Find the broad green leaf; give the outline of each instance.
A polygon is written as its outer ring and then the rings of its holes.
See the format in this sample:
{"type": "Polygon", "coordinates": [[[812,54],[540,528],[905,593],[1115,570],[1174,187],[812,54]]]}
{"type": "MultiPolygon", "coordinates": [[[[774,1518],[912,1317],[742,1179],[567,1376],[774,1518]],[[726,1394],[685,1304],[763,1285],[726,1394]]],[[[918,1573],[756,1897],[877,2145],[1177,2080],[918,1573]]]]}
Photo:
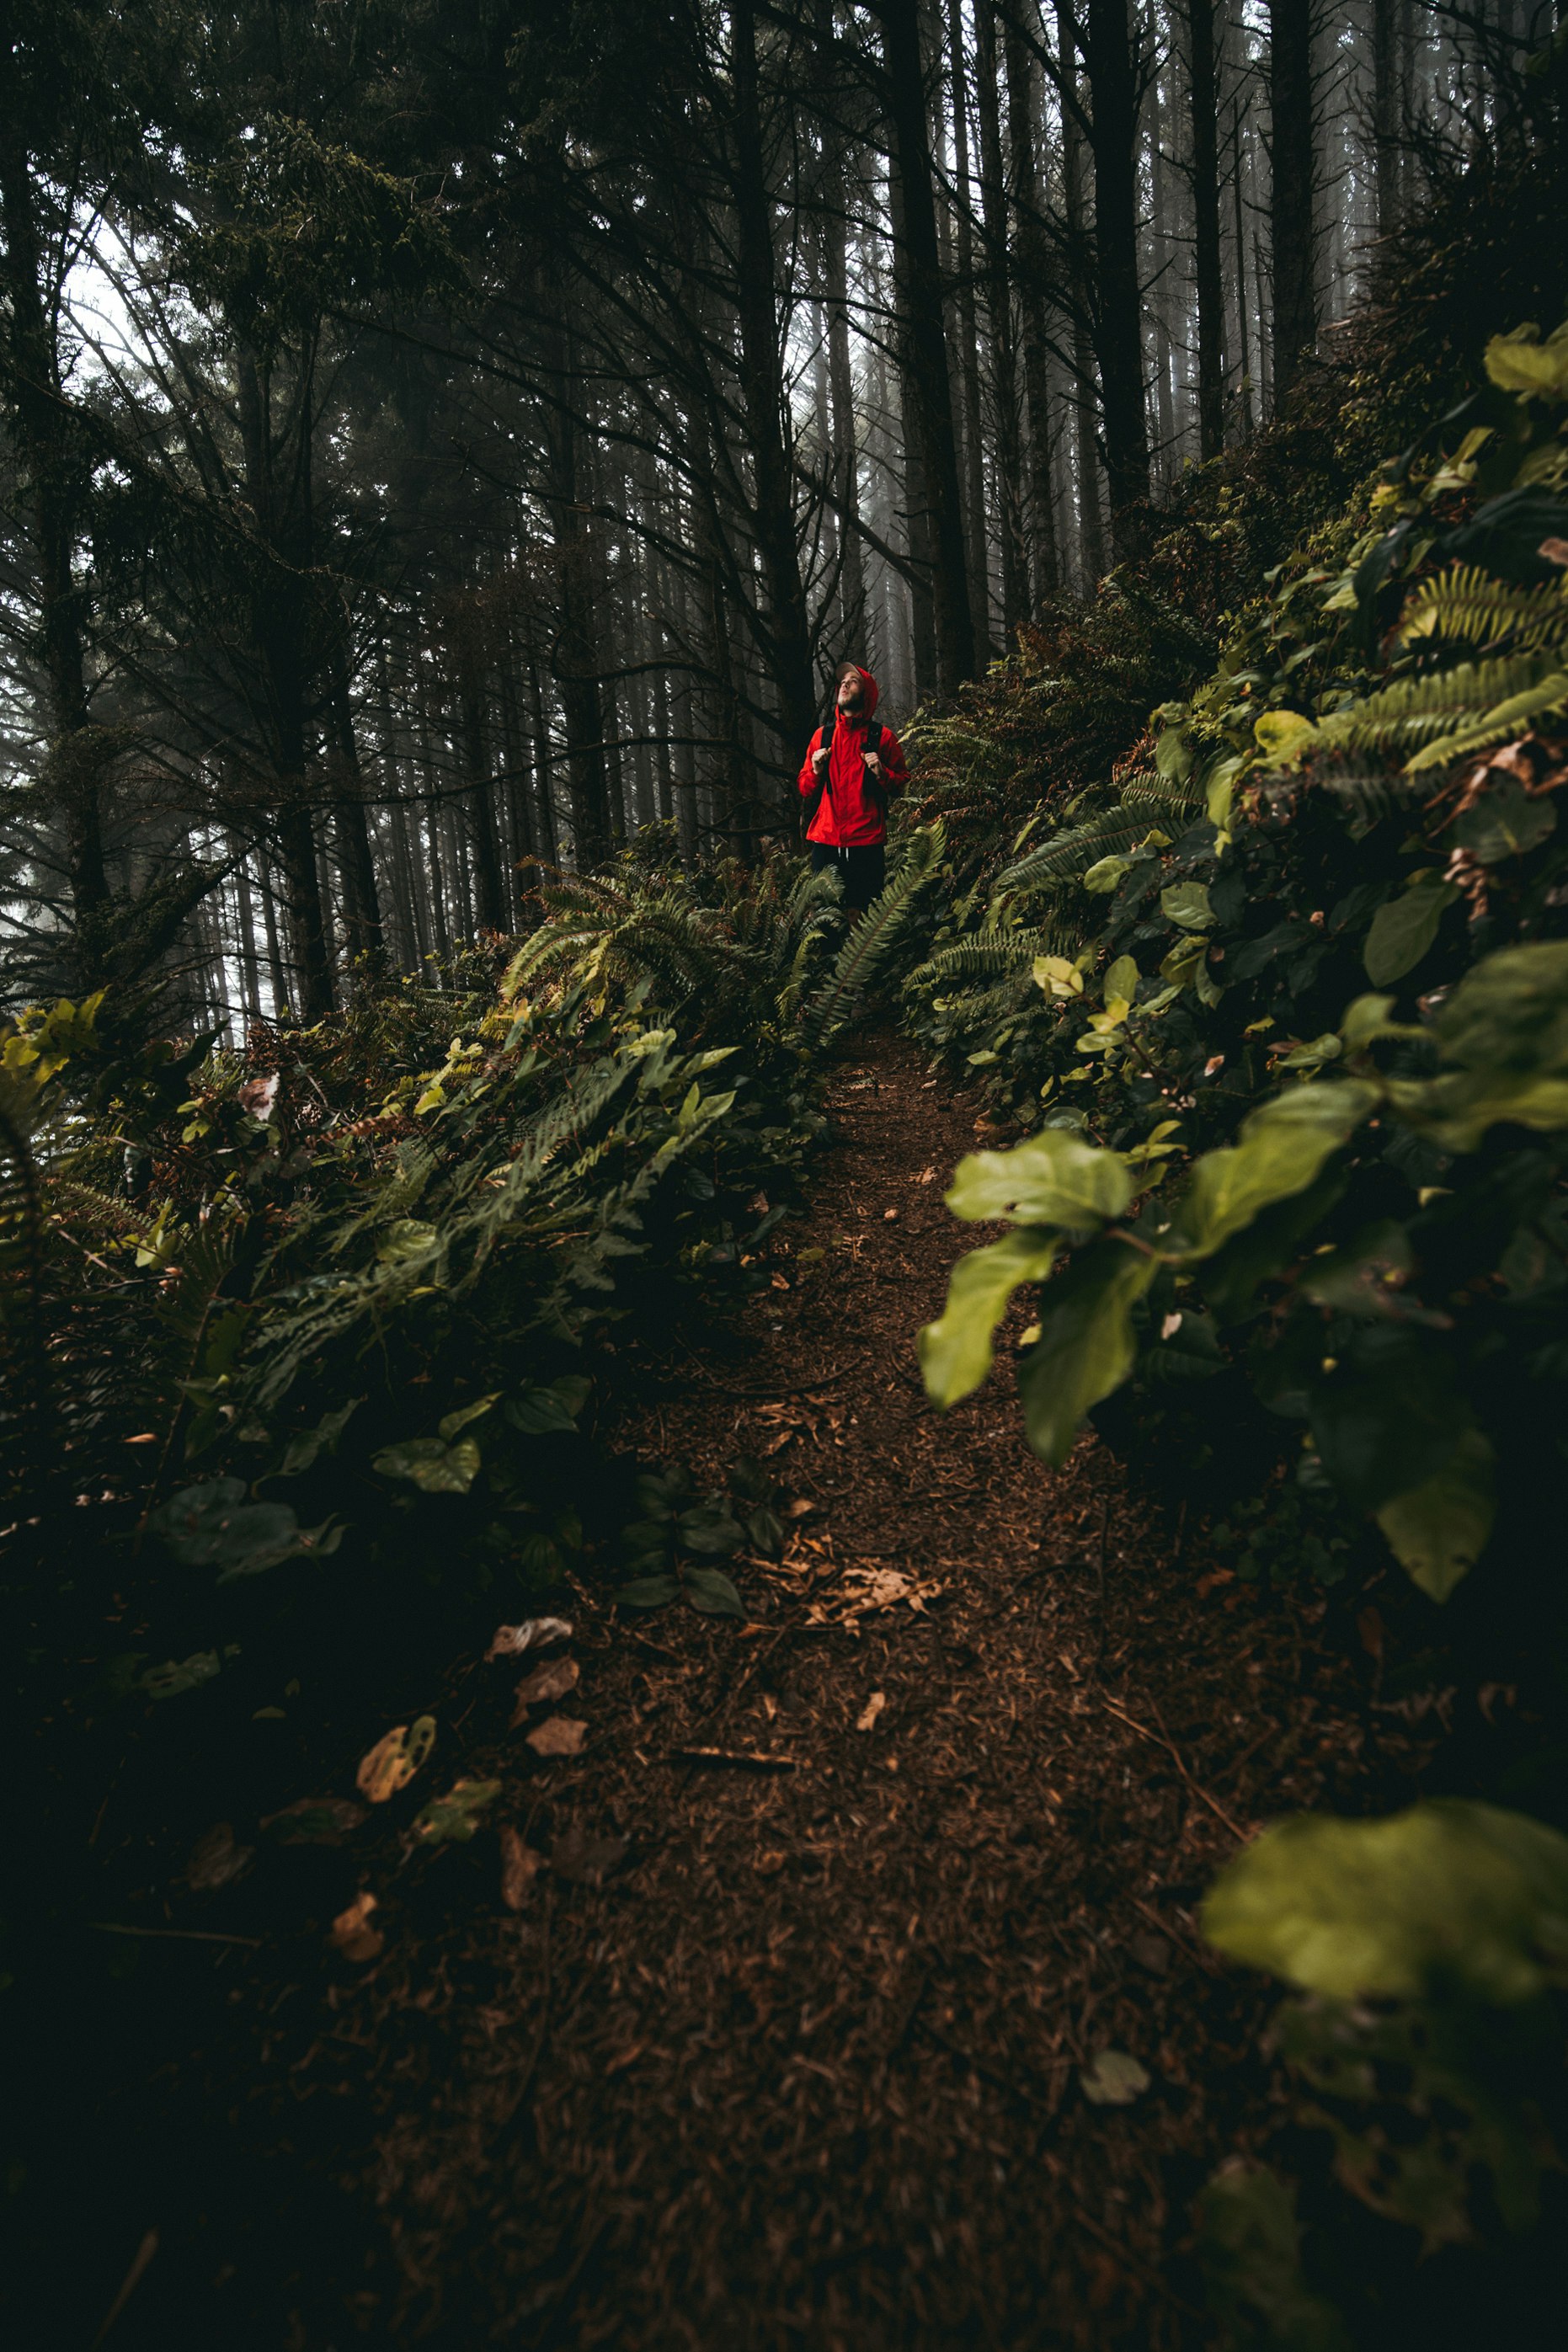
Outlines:
{"type": "Polygon", "coordinates": [[[1544,1134],[1568,1130],[1568,1076],[1534,1076],[1501,1069],[1491,1076],[1480,1071],[1450,1073],[1430,1082],[1390,1081],[1388,1097],[1403,1117],[1442,1150],[1459,1155],[1476,1150],[1492,1126],[1510,1122],[1544,1134]]]}
{"type": "Polygon", "coordinates": [[[677,1523],[679,1541],[689,1551],[726,1558],[741,1549],[744,1541],[743,1528],[722,1500],[707,1500],[679,1513],[677,1523]]]}
{"type": "Polygon", "coordinates": [[[481,1465],[481,1455],[476,1441],[463,1437],[450,1446],[438,1438],[414,1439],[384,1449],[374,1457],[373,1468],[382,1475],[407,1480],[427,1493],[468,1493],[481,1465]]]}
{"type": "Polygon", "coordinates": [[[1131,1197],[1132,1184],[1120,1155],[1090,1146],[1068,1129],[1047,1128],[1008,1151],[969,1154],[960,1162],[944,1202],[955,1216],[970,1222],[1012,1217],[1033,1223],[1057,1225],[1070,1233],[1091,1233],[1103,1222],[1121,1214],[1131,1197]]]}
{"type": "Polygon", "coordinates": [[[1095,862],[1082,876],[1082,887],[1091,895],[1110,896],[1119,887],[1126,874],[1131,871],[1135,860],[1119,854],[1110,854],[1095,862]]]}
{"type": "Polygon", "coordinates": [[[1279,710],[1261,713],[1255,722],[1254,734],[1259,748],[1273,764],[1283,765],[1298,757],[1315,740],[1318,730],[1313,721],[1296,712],[1279,710]]]}
{"type": "Polygon", "coordinates": [[[1038,1341],[1021,1359],[1018,1378],[1026,1433],[1033,1449],[1056,1468],[1064,1463],[1088,1412],[1128,1378],[1136,1356],[1131,1313],[1159,1271],[1159,1259],[1108,1237],[1083,1251],[1043,1295],[1038,1341]]]}
{"type": "Polygon", "coordinates": [[[1455,886],[1438,880],[1415,884],[1400,897],[1384,902],[1374,914],[1363,949],[1363,966],[1374,987],[1384,988],[1405,976],[1421,962],[1434,944],[1443,912],[1459,895],[1455,886]]]}
{"type": "Polygon", "coordinates": [[[672,1573],[662,1573],[636,1580],[616,1590],[611,1597],[617,1605],[638,1609],[653,1609],[665,1606],[679,1597],[680,1587],[679,1579],[672,1573]]]}
{"type": "Polygon", "coordinates": [[[1168,887],[1161,892],[1161,908],[1168,919],[1188,932],[1211,929],[1215,920],[1206,886],[1193,880],[1183,880],[1168,887]]]}
{"type": "Polygon", "coordinates": [[[1229,1958],[1274,1973],[1305,1990],[1335,2000],[1415,1998],[1457,1982],[1482,2000],[1505,2005],[1530,1999],[1568,1972],[1568,1837],[1527,1817],[1473,1801],[1437,1798],[1381,1821],[1296,1815],[1268,1829],[1224,1869],[1202,1908],[1205,1934],[1229,1958]]]}
{"type": "Polygon", "coordinates": [[[1495,1511],[1494,1450],[1483,1433],[1473,1427],[1464,1432],[1442,1467],[1420,1486],[1393,1497],[1376,1512],[1378,1524],[1394,1552],[1416,1584],[1435,1601],[1443,1602],[1481,1555],[1491,1531],[1495,1511]]]}
{"type": "Polygon", "coordinates": [[[150,1699],[162,1700],[199,1686],[218,1675],[221,1670],[219,1658],[216,1650],[195,1654],[181,1663],[170,1662],[159,1666],[148,1668],[140,1677],[140,1686],[150,1699]]]}
{"type": "Polygon", "coordinates": [[[455,1410],[441,1418],[437,1425],[439,1437],[449,1444],[465,1426],[489,1412],[497,1401],[500,1392],[492,1392],[465,1407],[455,1410]]]}
{"type": "Polygon", "coordinates": [[[1475,1070],[1503,1068],[1525,1073],[1568,1076],[1568,940],[1510,947],[1489,955],[1460,982],[1432,1024],[1444,1061],[1475,1070]]]}
{"type": "Polygon", "coordinates": [[[1060,956],[1045,956],[1035,959],[1031,971],[1036,982],[1047,994],[1062,1001],[1082,994],[1084,986],[1083,975],[1074,961],[1060,956]]]}
{"type": "Polygon", "coordinates": [[[990,1371],[993,1359],[993,1335],[1015,1288],[1022,1283],[1043,1281],[1049,1272],[1058,1244],[1056,1236],[1033,1226],[1021,1226],[993,1244],[967,1254],[953,1266],[943,1316],[921,1328],[919,1339],[920,1362],[928,1395],[941,1407],[949,1407],[978,1388],[990,1371]]]}
{"type": "Polygon", "coordinates": [[[592,1387],[586,1375],[567,1374],[544,1386],[530,1387],[507,1401],[504,1410],[506,1420],[525,1434],[569,1433],[574,1431],[592,1387]]]}
{"type": "Polygon", "coordinates": [[[244,1481],[226,1478],[179,1492],[149,1522],[184,1565],[216,1567],[219,1582],[265,1571],[294,1557],[335,1551],[342,1531],[326,1521],[315,1528],[300,1528],[292,1507],[280,1503],[246,1503],[244,1481]]]}
{"type": "Polygon", "coordinates": [[[412,1824],[412,1834],[422,1843],[432,1844],[444,1842],[470,1842],[479,1829],[480,1816],[500,1793],[503,1783],[499,1780],[480,1780],[459,1779],[446,1795],[430,1801],[419,1811],[412,1824]]]}
{"type": "Polygon", "coordinates": [[[1511,856],[1523,856],[1547,839],[1555,828],[1556,814],[1550,798],[1528,794],[1516,777],[1506,777],[1500,784],[1489,791],[1458,818],[1451,829],[1451,838],[1483,866],[1498,865],[1511,856]]]}
{"type": "Polygon", "coordinates": [[[1345,1350],[1345,1360],[1310,1386],[1310,1429],[1327,1474],[1353,1509],[1373,1512],[1437,1475],[1471,1425],[1471,1414],[1457,1384],[1449,1358],[1423,1332],[1405,1324],[1364,1324],[1345,1350]]]}
{"type": "Polygon", "coordinates": [[[1300,1086],[1261,1107],[1244,1121],[1237,1144],[1205,1154],[1194,1166],[1177,1216],[1174,1245],[1192,1257],[1207,1257],[1267,1207],[1310,1185],[1330,1156],[1342,1146],[1382,1099],[1383,1089],[1371,1082],[1349,1080],[1331,1084],[1300,1086]]]}
{"type": "Polygon", "coordinates": [[[1102,990],[1103,998],[1108,1005],[1114,999],[1121,999],[1130,1006],[1135,999],[1140,975],[1136,962],[1131,955],[1123,954],[1115,959],[1108,968],[1104,976],[1102,990]]]}
{"type": "Polygon", "coordinates": [[[688,1570],[684,1579],[686,1598],[691,1606],[703,1613],[721,1614],[744,1619],[746,1612],[739,1592],[730,1578],[717,1569],[699,1567],[688,1570]]]}
{"type": "Polygon", "coordinates": [[[1230,2165],[1211,2177],[1200,2198],[1204,2267],[1214,2316],[1226,2327],[1227,2343],[1272,2347],[1272,2352],[1352,2352],[1352,2338],[1334,2305],[1308,2287],[1302,2271],[1294,2189],[1267,2168],[1230,2165]]]}
{"type": "Polygon", "coordinates": [[[1558,330],[1542,344],[1537,329],[1525,327],[1491,339],[1485,347],[1484,362],[1488,376],[1498,388],[1526,397],[1536,397],[1553,404],[1568,400],[1568,340],[1558,330]]]}
{"type": "Polygon", "coordinates": [[[333,1454],[350,1418],[363,1399],[353,1399],[340,1409],[325,1413],[313,1430],[298,1434],[290,1440],[282,1457],[279,1475],[292,1476],[311,1468],[321,1453],[333,1454]]]}

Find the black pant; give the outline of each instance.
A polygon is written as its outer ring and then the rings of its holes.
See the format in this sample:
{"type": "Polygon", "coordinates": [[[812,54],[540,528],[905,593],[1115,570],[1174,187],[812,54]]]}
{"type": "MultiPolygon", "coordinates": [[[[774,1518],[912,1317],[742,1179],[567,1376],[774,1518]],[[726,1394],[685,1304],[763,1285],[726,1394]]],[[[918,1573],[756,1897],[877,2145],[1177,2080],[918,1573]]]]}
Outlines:
{"type": "Polygon", "coordinates": [[[813,873],[836,866],[843,884],[844,904],[863,914],[885,886],[885,846],[882,843],[843,846],[812,842],[809,845],[813,873]]]}

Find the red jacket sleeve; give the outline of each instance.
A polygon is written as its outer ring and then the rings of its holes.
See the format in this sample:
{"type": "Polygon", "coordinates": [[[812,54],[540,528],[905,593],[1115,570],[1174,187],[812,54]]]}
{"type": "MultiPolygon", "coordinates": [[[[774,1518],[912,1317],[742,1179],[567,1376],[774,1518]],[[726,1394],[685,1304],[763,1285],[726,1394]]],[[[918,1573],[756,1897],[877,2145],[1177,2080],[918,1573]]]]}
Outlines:
{"type": "Polygon", "coordinates": [[[820,724],[813,734],[797,781],[798,792],[802,797],[809,796],[816,787],[816,778],[813,763],[814,755],[820,747],[822,731],[820,724]]]}
{"type": "Polygon", "coordinates": [[[890,729],[884,729],[880,749],[880,759],[883,780],[889,795],[902,788],[909,779],[906,757],[900,740],[890,729]]]}

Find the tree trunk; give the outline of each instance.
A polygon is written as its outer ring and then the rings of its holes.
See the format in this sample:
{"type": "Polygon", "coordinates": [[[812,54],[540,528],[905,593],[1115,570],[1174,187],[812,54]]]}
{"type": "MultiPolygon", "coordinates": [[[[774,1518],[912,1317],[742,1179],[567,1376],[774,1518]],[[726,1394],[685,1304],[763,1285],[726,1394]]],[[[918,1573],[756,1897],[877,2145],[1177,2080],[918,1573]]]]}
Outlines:
{"type": "Polygon", "coordinates": [[[788,396],[777,303],[771,192],[766,182],[759,92],[755,0],[733,0],[731,19],[736,139],[733,182],[737,238],[736,300],[740,340],[740,378],[756,503],[752,516],[769,610],[760,642],[778,690],[781,731],[786,747],[810,735],[816,702],[806,606],[795,530],[793,470],[786,428],[788,396]]]}
{"type": "Polygon", "coordinates": [[[347,679],[340,664],[335,664],[331,709],[341,784],[333,803],[334,826],[343,886],[343,911],[348,951],[351,959],[363,961],[373,979],[384,975],[386,962],[382,909],[364,803],[364,789],[347,679]]]}
{"type": "Polygon", "coordinates": [[[1225,306],[1221,250],[1218,115],[1220,100],[1214,19],[1215,0],[1184,0],[1190,146],[1189,174],[1194,210],[1194,269],[1196,312],[1199,457],[1206,463],[1223,448],[1226,403],[1225,306]]]}
{"type": "Polygon", "coordinates": [[[1371,0],[1371,39],[1373,79],[1372,142],[1375,199],[1375,235],[1381,245],[1398,226],[1400,187],[1400,81],[1397,29],[1397,0],[1371,0]]]}
{"type": "Polygon", "coordinates": [[[1027,474],[1030,551],[1034,603],[1037,608],[1057,587],[1059,571],[1052,474],[1052,435],[1046,293],[1047,260],[1040,230],[1041,199],[1035,136],[1035,76],[1031,56],[1016,19],[1008,15],[1005,44],[1013,188],[1016,213],[1015,275],[1019,288],[1023,355],[1028,409],[1027,474]]]}
{"type": "Polygon", "coordinates": [[[950,698],[974,668],[974,639],[969,596],[927,122],[918,0],[883,0],[880,11],[893,151],[892,164],[901,267],[900,270],[906,383],[913,398],[912,437],[919,453],[924,509],[930,519],[937,692],[950,698]]]}
{"type": "Polygon", "coordinates": [[[48,699],[49,783],[63,819],[64,860],[73,914],[80,985],[90,986],[108,977],[110,891],[102,835],[103,745],[87,733],[89,719],[85,649],[85,595],[73,576],[72,562],[88,482],[82,452],[73,446],[71,406],[61,377],[54,320],[45,296],[47,269],[39,236],[27,152],[21,129],[0,110],[0,215],[5,245],[0,278],[7,300],[5,367],[24,506],[30,527],[39,619],[37,635],[48,699]]]}
{"type": "Polygon", "coordinates": [[[1311,47],[1312,0],[1269,0],[1270,236],[1273,290],[1272,368],[1274,412],[1281,413],[1316,342],[1318,330],[1315,239],[1315,149],[1311,47]]]}
{"type": "Polygon", "coordinates": [[[955,159],[956,216],[955,248],[963,406],[963,454],[966,558],[977,660],[985,664],[993,656],[984,452],[984,417],[975,283],[974,226],[968,113],[968,79],[962,0],[948,0],[948,37],[955,159]]]}
{"type": "Polygon", "coordinates": [[[1127,0],[1088,0],[1084,52],[1091,110],[1090,142],[1095,198],[1093,331],[1100,376],[1105,464],[1110,495],[1112,546],[1119,562],[1137,555],[1146,543],[1151,471],[1144,383],[1139,257],[1138,153],[1140,128],[1140,65],[1129,27],[1127,0]]]}
{"type": "Polygon", "coordinates": [[[1027,617],[1028,600],[1021,426],[1008,250],[1008,213],[999,108],[1000,74],[994,0],[975,0],[977,107],[979,115],[983,218],[987,257],[986,285],[996,452],[995,477],[1001,552],[1001,580],[1004,635],[1009,646],[1018,625],[1027,617]]]}
{"type": "Polygon", "coordinates": [[[1098,391],[1089,325],[1089,298],[1087,269],[1088,241],[1083,216],[1082,142],[1073,105],[1078,85],[1073,15],[1065,0],[1057,0],[1058,68],[1063,86],[1063,165],[1064,204],[1072,279],[1072,331],[1076,468],[1078,477],[1079,558],[1084,584],[1092,591],[1105,569],[1099,493],[1099,456],[1095,425],[1098,391]]]}

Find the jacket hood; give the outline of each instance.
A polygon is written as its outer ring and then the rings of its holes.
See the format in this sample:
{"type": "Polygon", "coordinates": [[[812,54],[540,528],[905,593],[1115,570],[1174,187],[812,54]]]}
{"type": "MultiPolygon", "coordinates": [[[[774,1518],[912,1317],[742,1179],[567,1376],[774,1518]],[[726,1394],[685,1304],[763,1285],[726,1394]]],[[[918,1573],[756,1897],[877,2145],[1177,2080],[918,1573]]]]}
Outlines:
{"type": "MultiPolygon", "coordinates": [[[[856,667],[862,682],[863,695],[862,707],[858,716],[862,720],[869,719],[875,713],[879,698],[879,690],[877,680],[869,671],[857,663],[856,667]]],[[[837,700],[837,684],[834,696],[837,700]]]]}

